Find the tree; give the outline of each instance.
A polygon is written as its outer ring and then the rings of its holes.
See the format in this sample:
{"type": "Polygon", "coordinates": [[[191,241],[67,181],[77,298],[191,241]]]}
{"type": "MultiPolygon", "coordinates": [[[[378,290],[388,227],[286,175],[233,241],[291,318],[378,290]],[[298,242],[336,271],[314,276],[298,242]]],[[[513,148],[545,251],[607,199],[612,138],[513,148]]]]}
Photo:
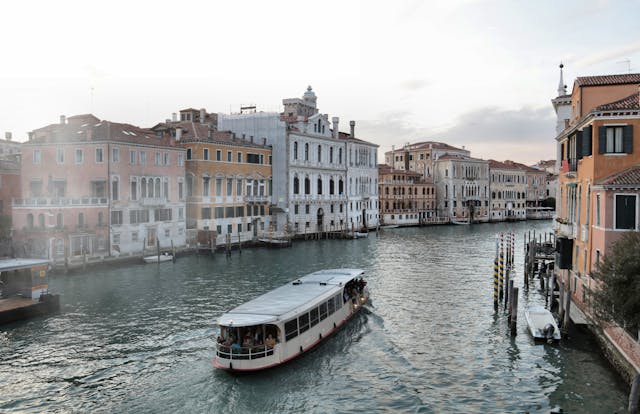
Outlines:
{"type": "Polygon", "coordinates": [[[605,256],[593,275],[599,282],[599,287],[590,293],[595,315],[603,321],[614,322],[632,332],[638,332],[640,325],[640,232],[628,232],[613,245],[611,251],[605,256]]]}

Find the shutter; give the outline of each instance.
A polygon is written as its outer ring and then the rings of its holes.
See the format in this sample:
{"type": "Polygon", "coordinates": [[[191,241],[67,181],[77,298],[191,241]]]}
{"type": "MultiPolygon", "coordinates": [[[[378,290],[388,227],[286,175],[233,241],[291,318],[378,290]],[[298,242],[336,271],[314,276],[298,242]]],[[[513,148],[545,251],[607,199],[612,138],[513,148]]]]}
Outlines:
{"type": "Polygon", "coordinates": [[[628,154],[631,154],[633,151],[633,125],[626,125],[623,130],[623,151],[628,154]]]}
{"type": "Polygon", "coordinates": [[[598,142],[599,154],[604,154],[606,150],[606,132],[607,128],[603,126],[600,126],[598,130],[598,142]]]}
{"type": "Polygon", "coordinates": [[[575,134],[576,146],[575,144],[576,150],[576,160],[578,160],[582,158],[583,157],[582,150],[583,139],[583,135],[582,131],[577,131],[576,136],[575,134]]]}
{"type": "Polygon", "coordinates": [[[592,155],[592,128],[593,127],[589,126],[584,128],[582,135],[582,155],[583,157],[592,155]]]}

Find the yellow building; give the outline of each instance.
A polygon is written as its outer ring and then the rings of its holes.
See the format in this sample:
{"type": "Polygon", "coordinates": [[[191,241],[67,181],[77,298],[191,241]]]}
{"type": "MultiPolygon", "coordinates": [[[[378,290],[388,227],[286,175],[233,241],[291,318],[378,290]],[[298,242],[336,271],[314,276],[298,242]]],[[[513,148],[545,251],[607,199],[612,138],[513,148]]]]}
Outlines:
{"type": "Polygon", "coordinates": [[[221,245],[228,240],[233,242],[253,240],[259,236],[267,233],[271,224],[272,160],[272,147],[265,144],[264,140],[255,143],[253,138],[237,137],[232,133],[215,131],[215,125],[206,121],[206,117],[201,118],[206,122],[179,121],[159,125],[156,129],[168,128],[175,137],[178,145],[186,148],[186,171],[187,229],[216,231],[216,244],[221,245]]]}

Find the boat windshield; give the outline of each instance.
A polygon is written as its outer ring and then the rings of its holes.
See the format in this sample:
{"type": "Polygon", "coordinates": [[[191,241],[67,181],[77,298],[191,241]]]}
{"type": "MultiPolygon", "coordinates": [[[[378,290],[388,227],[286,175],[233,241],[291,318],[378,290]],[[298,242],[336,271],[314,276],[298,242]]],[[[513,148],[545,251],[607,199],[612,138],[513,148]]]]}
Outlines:
{"type": "Polygon", "coordinates": [[[265,357],[273,354],[273,349],[280,340],[279,336],[280,331],[276,325],[270,324],[238,327],[230,326],[220,326],[220,334],[217,339],[217,355],[222,358],[231,359],[255,359],[265,357]]]}

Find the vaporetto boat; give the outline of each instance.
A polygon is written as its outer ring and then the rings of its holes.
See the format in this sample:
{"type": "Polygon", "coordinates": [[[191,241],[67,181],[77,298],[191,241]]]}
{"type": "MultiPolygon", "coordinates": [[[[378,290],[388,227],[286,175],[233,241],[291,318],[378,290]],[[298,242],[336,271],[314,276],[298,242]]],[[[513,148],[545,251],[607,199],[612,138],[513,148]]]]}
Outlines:
{"type": "Polygon", "coordinates": [[[222,315],[217,321],[220,331],[217,341],[213,363],[216,368],[235,371],[255,371],[277,366],[298,356],[309,350],[333,333],[362,308],[369,299],[369,293],[361,269],[332,269],[319,271],[299,278],[241,305],[222,315]]]}

